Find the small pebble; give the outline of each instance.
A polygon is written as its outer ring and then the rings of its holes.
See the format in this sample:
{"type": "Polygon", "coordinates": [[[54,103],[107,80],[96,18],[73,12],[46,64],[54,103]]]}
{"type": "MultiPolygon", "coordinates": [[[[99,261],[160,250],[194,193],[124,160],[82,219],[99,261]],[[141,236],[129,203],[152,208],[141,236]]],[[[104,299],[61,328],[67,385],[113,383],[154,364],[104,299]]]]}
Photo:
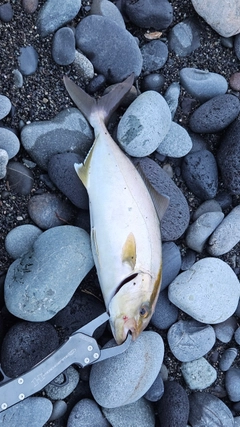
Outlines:
{"type": "Polygon", "coordinates": [[[194,222],[195,221],[200,217],[200,216],[209,212],[222,212],[222,209],[220,205],[216,200],[212,199],[208,200],[207,200],[200,205],[193,214],[192,218],[194,222]]]}
{"type": "Polygon", "coordinates": [[[80,52],[76,50],[75,52],[74,65],[75,68],[78,73],[78,74],[83,80],[87,82],[92,79],[93,79],[94,75],[94,68],[92,64],[86,56],[85,56],[80,52]]]}
{"type": "Polygon", "coordinates": [[[209,237],[219,225],[222,221],[225,215],[221,212],[208,212],[203,214],[194,222],[189,226],[186,232],[185,238],[187,246],[193,250],[199,253],[203,251],[205,245],[209,237]]]}
{"type": "Polygon", "coordinates": [[[2,179],[6,176],[7,170],[8,159],[9,160],[8,154],[5,150],[0,148],[0,179],[2,179]]]}
{"type": "Polygon", "coordinates": [[[183,387],[175,381],[166,381],[164,384],[164,395],[157,404],[157,410],[159,419],[162,427],[174,427],[172,426],[181,427],[186,427],[187,422],[189,415],[189,402],[187,394],[183,387]]]}
{"type": "Polygon", "coordinates": [[[236,342],[236,343],[240,345],[240,328],[239,326],[235,332],[234,337],[234,338],[236,342]]]}
{"type": "Polygon", "coordinates": [[[202,390],[208,387],[213,384],[217,377],[217,372],[208,362],[204,357],[199,358],[190,362],[182,362],[181,368],[182,374],[187,385],[191,390],[202,390]]]}
{"type": "Polygon", "coordinates": [[[240,36],[238,33],[234,38],[234,50],[236,55],[239,60],[240,58],[240,36]]]}
{"type": "Polygon", "coordinates": [[[54,402],[53,403],[53,408],[51,416],[49,419],[49,421],[53,421],[58,419],[62,417],[66,412],[68,407],[67,403],[63,400],[58,400],[54,402]]]}
{"type": "Polygon", "coordinates": [[[145,76],[144,76],[141,84],[141,88],[142,92],[148,91],[151,90],[155,90],[156,92],[160,92],[163,86],[165,81],[164,77],[160,74],[156,73],[152,73],[145,76]]]}
{"type": "Polygon", "coordinates": [[[19,151],[20,147],[20,142],[18,138],[12,130],[7,128],[0,127],[0,149],[1,149],[5,150],[8,154],[9,159],[13,158],[19,151]]]}
{"type": "Polygon", "coordinates": [[[234,208],[232,210],[223,220],[214,231],[209,240],[207,249],[210,255],[215,256],[219,256],[228,252],[237,245],[240,240],[240,204],[234,208]]]}
{"type": "Polygon", "coordinates": [[[0,120],[1,120],[8,115],[11,110],[12,107],[11,102],[7,96],[1,95],[0,96],[0,120]]]}
{"type": "Polygon", "coordinates": [[[20,88],[22,87],[24,82],[23,81],[23,76],[21,72],[17,69],[15,69],[12,71],[13,75],[14,85],[16,88],[20,88]]]}
{"type": "Polygon", "coordinates": [[[37,238],[43,232],[39,228],[31,224],[23,224],[25,225],[18,226],[10,230],[5,239],[5,248],[9,255],[14,259],[18,258],[29,250],[30,250],[34,242],[37,238]]]}
{"type": "Polygon", "coordinates": [[[164,391],[164,384],[162,376],[160,370],[160,372],[152,385],[146,393],[145,392],[144,398],[152,402],[156,402],[156,401],[160,400],[163,395],[164,391]]]}
{"type": "Polygon", "coordinates": [[[238,354],[238,350],[235,348],[229,348],[225,350],[220,360],[219,366],[222,371],[224,371],[224,372],[229,370],[238,354]]]}
{"type": "Polygon", "coordinates": [[[67,27],[63,27],[56,31],[56,32],[53,37],[52,46],[52,56],[54,61],[59,65],[65,66],[70,64],[74,62],[75,56],[75,39],[74,34],[71,28],[67,27]]]}
{"type": "Polygon", "coordinates": [[[164,97],[166,101],[169,106],[171,113],[172,119],[174,118],[178,105],[180,93],[180,85],[178,82],[174,82],[170,84],[166,91],[164,95],[164,97]]]}
{"type": "Polygon", "coordinates": [[[225,385],[229,399],[233,402],[237,402],[240,401],[240,369],[232,367],[226,372],[225,377],[225,385]]]}
{"type": "Polygon", "coordinates": [[[214,329],[216,334],[216,338],[220,340],[220,341],[224,343],[228,343],[232,340],[234,333],[237,328],[237,322],[235,317],[231,316],[223,322],[214,325],[214,329]]]}
{"type": "Polygon", "coordinates": [[[33,14],[36,10],[38,6],[38,0],[22,0],[22,4],[23,8],[26,13],[33,14]]]}
{"type": "Polygon", "coordinates": [[[166,62],[168,57],[168,49],[166,44],[159,40],[154,40],[144,45],[141,49],[141,53],[143,58],[143,62],[142,71],[150,73],[151,72],[156,71],[162,68],[166,62]]]}
{"type": "Polygon", "coordinates": [[[177,56],[184,57],[189,55],[200,46],[200,36],[199,29],[196,23],[193,19],[189,18],[180,22],[173,27],[170,31],[168,39],[169,45],[169,50],[172,50],[177,56]]]}
{"type": "Polygon", "coordinates": [[[36,72],[38,65],[38,54],[34,47],[32,46],[26,46],[28,47],[24,47],[20,48],[20,54],[18,58],[18,62],[20,71],[23,75],[28,76],[33,74],[36,72]]]}
{"type": "Polygon", "coordinates": [[[234,90],[236,91],[240,91],[240,72],[235,72],[237,73],[233,73],[230,78],[229,83],[230,87],[234,90]]]}
{"type": "Polygon", "coordinates": [[[103,415],[99,407],[93,399],[84,398],[79,401],[73,408],[70,413],[67,423],[67,427],[110,427],[110,425],[106,419],[103,415]]]}
{"type": "Polygon", "coordinates": [[[180,71],[180,79],[181,83],[185,90],[202,103],[216,96],[226,93],[228,88],[228,84],[225,78],[220,74],[194,68],[182,68],[180,71]]]}
{"type": "Polygon", "coordinates": [[[1,20],[6,23],[10,22],[12,20],[13,16],[13,11],[12,6],[9,1],[6,3],[1,5],[0,8],[0,20],[1,20]]]}
{"type": "Polygon", "coordinates": [[[28,195],[30,194],[33,187],[34,181],[33,175],[30,169],[25,166],[21,163],[12,161],[8,163],[7,170],[7,177],[11,191],[18,194],[24,195],[28,195]]]}

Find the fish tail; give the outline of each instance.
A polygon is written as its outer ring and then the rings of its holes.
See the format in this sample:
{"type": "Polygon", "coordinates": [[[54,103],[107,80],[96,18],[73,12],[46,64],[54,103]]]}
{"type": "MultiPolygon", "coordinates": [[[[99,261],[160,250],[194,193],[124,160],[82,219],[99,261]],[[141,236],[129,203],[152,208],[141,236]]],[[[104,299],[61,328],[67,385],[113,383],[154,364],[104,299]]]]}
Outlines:
{"type": "Polygon", "coordinates": [[[129,77],[122,82],[114,86],[112,90],[108,93],[102,97],[96,100],[88,94],[71,80],[66,76],[63,77],[64,83],[67,90],[69,94],[73,101],[89,122],[93,128],[96,124],[96,118],[102,120],[106,125],[112,113],[117,109],[125,95],[126,95],[132,86],[134,79],[134,72],[129,77]]]}

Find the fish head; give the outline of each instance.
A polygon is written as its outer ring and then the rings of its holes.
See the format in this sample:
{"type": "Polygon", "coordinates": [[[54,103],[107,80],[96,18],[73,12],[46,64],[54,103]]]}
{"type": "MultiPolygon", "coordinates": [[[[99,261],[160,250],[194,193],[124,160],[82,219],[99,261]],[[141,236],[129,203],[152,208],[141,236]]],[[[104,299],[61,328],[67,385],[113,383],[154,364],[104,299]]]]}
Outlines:
{"type": "Polygon", "coordinates": [[[158,277],[154,279],[150,274],[141,272],[133,274],[128,278],[124,280],[110,302],[109,306],[110,324],[115,341],[119,344],[125,341],[129,332],[131,332],[133,340],[136,340],[139,335],[147,326],[151,319],[159,295],[161,279],[161,268],[159,271],[158,277]]]}

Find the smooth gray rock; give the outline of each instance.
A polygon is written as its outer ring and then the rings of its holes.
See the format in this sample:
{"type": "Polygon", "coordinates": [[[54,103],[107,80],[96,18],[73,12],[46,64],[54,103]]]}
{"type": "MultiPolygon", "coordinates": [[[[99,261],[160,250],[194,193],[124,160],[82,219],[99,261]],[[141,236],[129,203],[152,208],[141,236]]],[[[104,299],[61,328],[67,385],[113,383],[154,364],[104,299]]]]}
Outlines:
{"type": "Polygon", "coordinates": [[[194,20],[189,18],[180,22],[173,27],[170,31],[168,39],[169,43],[169,50],[172,50],[177,56],[184,57],[189,55],[200,46],[200,38],[199,29],[194,20]]]}
{"type": "Polygon", "coordinates": [[[199,107],[193,113],[190,118],[189,124],[190,128],[193,132],[200,133],[211,133],[220,132],[228,126],[235,120],[239,113],[240,109],[240,104],[239,99],[235,96],[231,94],[224,94],[216,96],[205,102],[199,107]]]}
{"type": "Polygon", "coordinates": [[[155,162],[149,158],[145,158],[143,159],[138,159],[133,163],[138,167],[140,167],[146,177],[156,190],[156,191],[169,197],[169,205],[161,221],[161,232],[163,241],[168,241],[177,240],[185,231],[188,226],[190,217],[188,204],[183,194],[164,170],[155,162]]]}
{"type": "Polygon", "coordinates": [[[142,67],[142,55],[135,39],[130,32],[116,24],[112,19],[98,15],[89,15],[81,20],[79,24],[77,25],[75,34],[77,46],[91,61],[94,67],[99,73],[104,75],[107,80],[111,83],[116,83],[125,79],[133,72],[137,78],[140,74],[142,67]]]}
{"type": "Polygon", "coordinates": [[[237,307],[240,294],[240,285],[237,277],[229,265],[225,262],[217,258],[209,258],[207,257],[197,262],[188,270],[180,274],[169,286],[169,291],[168,296],[171,302],[184,311],[192,317],[200,322],[210,324],[214,324],[222,322],[227,319],[233,314],[237,307]]]}
{"type": "Polygon", "coordinates": [[[217,372],[209,363],[204,357],[199,358],[190,362],[182,362],[181,368],[182,374],[187,385],[191,390],[202,390],[212,385],[217,378],[217,372]]]}
{"type": "Polygon", "coordinates": [[[192,249],[199,253],[203,251],[205,245],[209,237],[219,225],[222,221],[225,215],[221,212],[208,212],[203,214],[194,222],[189,226],[186,232],[186,236],[185,237],[187,246],[192,249]]]}
{"type": "Polygon", "coordinates": [[[225,350],[220,360],[219,367],[224,372],[229,370],[232,364],[236,358],[238,354],[238,350],[235,348],[229,348],[225,350]]]}
{"type": "Polygon", "coordinates": [[[72,366],[70,366],[55,378],[53,383],[52,382],[43,388],[46,394],[49,399],[56,400],[64,399],[72,393],[77,386],[78,382],[79,382],[80,376],[79,372],[72,366]]]}
{"type": "Polygon", "coordinates": [[[129,0],[124,1],[124,8],[129,18],[133,23],[141,28],[147,28],[152,27],[157,30],[162,30],[167,28],[171,23],[173,19],[173,9],[171,4],[166,0],[139,0],[136,2],[129,0]]]}
{"type": "Polygon", "coordinates": [[[144,157],[154,152],[167,134],[171,125],[171,112],[164,98],[158,92],[152,91],[146,91],[137,97],[135,101],[127,108],[118,125],[117,134],[117,139],[122,149],[128,154],[135,157],[144,157]]]}
{"type": "Polygon", "coordinates": [[[45,398],[41,397],[30,397],[25,400],[15,405],[0,413],[0,422],[2,427],[21,427],[25,426],[38,427],[42,427],[47,422],[51,415],[52,409],[52,405],[51,401],[45,398]]]}
{"type": "Polygon", "coordinates": [[[74,33],[72,29],[68,27],[63,27],[58,30],[54,35],[52,43],[52,56],[54,61],[59,65],[65,66],[70,64],[74,62],[75,56],[75,40],[74,33]]]}
{"type": "Polygon", "coordinates": [[[53,421],[58,419],[62,417],[66,412],[68,407],[67,403],[63,400],[59,400],[54,402],[53,403],[53,408],[51,416],[49,419],[49,421],[53,421]]]}
{"type": "Polygon", "coordinates": [[[184,156],[189,153],[192,147],[192,142],[190,137],[187,131],[181,126],[175,122],[171,122],[171,126],[167,134],[160,144],[157,148],[156,151],[161,154],[170,157],[176,158],[180,158],[184,156]]]}
{"type": "Polygon", "coordinates": [[[54,119],[47,121],[39,121],[31,123],[23,128],[21,132],[21,141],[25,149],[36,163],[43,169],[47,171],[48,162],[53,155],[66,152],[74,152],[86,156],[90,149],[93,141],[93,133],[92,129],[87,121],[79,110],[75,108],[69,108],[58,113],[54,119]]]}
{"type": "Polygon", "coordinates": [[[163,86],[165,81],[164,77],[160,74],[156,73],[152,73],[143,77],[141,84],[141,92],[144,92],[150,90],[154,90],[158,92],[160,92],[163,86]]]}
{"type": "Polygon", "coordinates": [[[209,200],[207,200],[200,205],[193,214],[192,219],[194,221],[195,221],[202,215],[209,212],[222,212],[222,209],[220,205],[217,200],[211,199],[209,200]]]}
{"type": "Polygon", "coordinates": [[[161,292],[160,293],[155,309],[154,313],[151,319],[151,322],[156,328],[164,330],[169,328],[173,323],[177,321],[178,316],[179,312],[176,306],[171,303],[168,298],[167,289],[166,289],[161,292]]]}
{"type": "Polygon", "coordinates": [[[1,95],[0,96],[0,120],[1,120],[8,115],[11,110],[12,107],[11,102],[7,96],[1,95]]]}
{"type": "Polygon", "coordinates": [[[173,119],[175,115],[178,105],[180,93],[180,85],[178,82],[174,82],[170,84],[166,91],[164,95],[164,97],[166,101],[169,106],[171,112],[172,118],[173,119]]]}
{"type": "Polygon", "coordinates": [[[15,134],[14,132],[7,128],[0,127],[0,149],[2,149],[6,151],[9,159],[13,158],[18,152],[20,148],[20,142],[18,138],[15,134]]]}
{"type": "Polygon", "coordinates": [[[237,321],[235,317],[233,316],[231,316],[223,322],[219,323],[214,325],[214,329],[216,334],[216,338],[220,340],[220,341],[224,343],[228,343],[232,340],[234,333],[237,328],[237,321]]]}
{"type": "Polygon", "coordinates": [[[166,62],[168,57],[168,50],[167,45],[160,40],[153,40],[146,44],[145,43],[141,49],[141,51],[143,62],[142,71],[150,73],[151,72],[156,71],[162,68],[166,62]]]}
{"type": "Polygon", "coordinates": [[[15,69],[12,71],[13,75],[13,82],[15,87],[17,88],[21,88],[23,85],[24,84],[23,77],[22,73],[17,69],[15,69]]]}
{"type": "Polygon", "coordinates": [[[84,55],[78,51],[76,49],[75,53],[74,66],[78,74],[83,80],[87,82],[92,79],[93,79],[94,75],[94,68],[92,64],[88,58],[84,55]]]}
{"type": "Polygon", "coordinates": [[[10,161],[7,166],[7,179],[9,183],[10,189],[15,193],[23,195],[28,195],[30,194],[33,187],[34,181],[33,175],[30,169],[18,162],[12,161],[10,161]]]}
{"type": "Polygon", "coordinates": [[[193,68],[189,68],[187,67],[180,70],[180,81],[185,90],[202,103],[216,96],[226,93],[228,88],[228,84],[226,79],[222,75],[204,70],[193,68]]]}
{"type": "Polygon", "coordinates": [[[1,149],[0,147],[0,179],[2,179],[6,176],[7,170],[7,166],[9,158],[8,155],[7,151],[5,149],[1,149]]]}
{"type": "Polygon", "coordinates": [[[18,58],[18,62],[20,71],[23,75],[28,76],[33,74],[36,72],[38,65],[38,54],[34,47],[32,46],[28,46],[20,48],[20,54],[18,58]]]}
{"type": "Polygon", "coordinates": [[[215,343],[216,339],[215,333],[213,327],[209,325],[205,325],[201,323],[194,320],[187,321],[180,320],[171,326],[169,330],[167,335],[168,343],[172,353],[176,358],[182,362],[189,362],[197,359],[207,354],[211,350],[215,343]]]}
{"type": "Polygon", "coordinates": [[[46,231],[39,236],[33,245],[30,251],[12,263],[8,271],[5,282],[5,299],[6,305],[9,311],[16,316],[23,319],[33,321],[45,321],[51,318],[67,304],[75,291],[83,279],[93,266],[93,261],[89,235],[83,230],[76,227],[66,225],[52,228],[46,231]]]}
{"type": "Polygon", "coordinates": [[[224,402],[220,399],[212,394],[208,392],[196,392],[189,395],[190,407],[189,421],[192,427],[204,427],[208,425],[216,427],[234,427],[234,421],[233,416],[230,410],[224,402]]]}
{"type": "Polygon", "coordinates": [[[39,33],[41,37],[45,37],[56,30],[64,25],[68,22],[75,18],[79,11],[81,7],[81,0],[77,0],[73,2],[70,0],[47,0],[41,8],[38,14],[37,21],[37,28],[39,33]]]}
{"type": "Polygon", "coordinates": [[[115,408],[102,408],[103,413],[109,422],[112,427],[124,427],[128,426],[135,427],[139,427],[139,425],[143,425],[145,427],[155,427],[155,417],[153,408],[150,403],[145,398],[141,398],[133,403],[119,407],[115,408]]]}
{"type": "Polygon", "coordinates": [[[209,253],[214,256],[218,256],[226,253],[230,251],[240,240],[240,204],[234,208],[232,210],[223,220],[214,231],[209,240],[207,249],[209,253]]]}
{"type": "Polygon", "coordinates": [[[162,276],[161,291],[163,291],[176,277],[181,267],[181,255],[179,247],[173,242],[164,242],[162,246],[162,276]]]}
{"type": "Polygon", "coordinates": [[[103,415],[97,403],[93,400],[88,398],[84,398],[79,401],[72,409],[67,422],[67,427],[110,427],[110,425],[106,419],[103,415]]]}
{"type": "MultiPolygon", "coordinates": [[[[94,398],[98,404],[106,408],[117,408],[135,402],[142,397],[154,382],[160,370],[163,360],[164,348],[162,338],[156,332],[148,331],[143,331],[136,341],[132,342],[127,350],[121,354],[93,365],[90,374],[90,388],[94,398]]],[[[114,344],[114,340],[110,340],[104,348],[110,347],[114,344]]]]}
{"type": "Polygon", "coordinates": [[[232,367],[226,372],[225,379],[225,385],[229,399],[233,402],[238,402],[240,399],[240,370],[237,366],[236,368],[232,367]]]}
{"type": "Polygon", "coordinates": [[[152,385],[146,393],[145,392],[144,398],[151,402],[155,402],[159,400],[162,396],[164,392],[164,382],[162,376],[161,371],[160,371],[157,377],[152,385]]]}
{"type": "Polygon", "coordinates": [[[34,225],[30,224],[26,224],[15,227],[11,230],[7,235],[5,239],[5,248],[8,253],[13,259],[17,259],[25,253],[30,249],[37,238],[41,233],[42,235],[42,230],[34,225]]]}
{"type": "Polygon", "coordinates": [[[90,14],[99,15],[109,18],[115,22],[118,25],[124,29],[126,28],[124,20],[119,10],[115,4],[108,0],[93,0],[92,2],[90,14]]]}

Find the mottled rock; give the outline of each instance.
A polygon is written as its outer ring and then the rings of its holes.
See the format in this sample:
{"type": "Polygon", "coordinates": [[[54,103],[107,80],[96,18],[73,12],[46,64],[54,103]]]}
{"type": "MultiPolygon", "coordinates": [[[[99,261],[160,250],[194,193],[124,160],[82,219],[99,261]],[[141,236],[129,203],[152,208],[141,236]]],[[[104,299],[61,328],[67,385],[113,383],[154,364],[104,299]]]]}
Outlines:
{"type": "Polygon", "coordinates": [[[217,372],[209,363],[204,357],[199,358],[190,362],[182,362],[181,368],[182,374],[187,385],[191,390],[202,390],[208,387],[213,384],[217,377],[217,372]]]}
{"type": "Polygon", "coordinates": [[[15,405],[0,413],[0,422],[2,427],[14,427],[27,426],[31,425],[31,427],[41,427],[47,422],[50,417],[52,410],[52,403],[48,399],[41,397],[29,397],[29,398],[15,405]]]}
{"type": "Polygon", "coordinates": [[[187,56],[189,55],[200,46],[200,34],[199,27],[193,19],[189,18],[180,22],[173,27],[170,31],[168,39],[169,43],[169,50],[172,50],[177,55],[181,57],[187,56]]]}
{"type": "Polygon", "coordinates": [[[95,427],[93,426],[102,427],[108,427],[110,426],[108,422],[103,415],[99,407],[95,401],[91,399],[85,398],[79,401],[72,409],[67,422],[67,427],[95,427]]]}
{"type": "Polygon", "coordinates": [[[154,40],[147,43],[149,44],[144,44],[141,50],[142,55],[143,59],[143,63],[142,70],[145,72],[149,72],[156,71],[161,68],[163,67],[167,60],[168,56],[168,49],[166,44],[159,40],[154,40]]]}
{"type": "Polygon", "coordinates": [[[192,147],[192,142],[190,137],[187,131],[183,127],[173,121],[169,130],[167,134],[158,147],[156,151],[161,154],[171,157],[178,158],[182,157],[189,153],[192,147]]]}

